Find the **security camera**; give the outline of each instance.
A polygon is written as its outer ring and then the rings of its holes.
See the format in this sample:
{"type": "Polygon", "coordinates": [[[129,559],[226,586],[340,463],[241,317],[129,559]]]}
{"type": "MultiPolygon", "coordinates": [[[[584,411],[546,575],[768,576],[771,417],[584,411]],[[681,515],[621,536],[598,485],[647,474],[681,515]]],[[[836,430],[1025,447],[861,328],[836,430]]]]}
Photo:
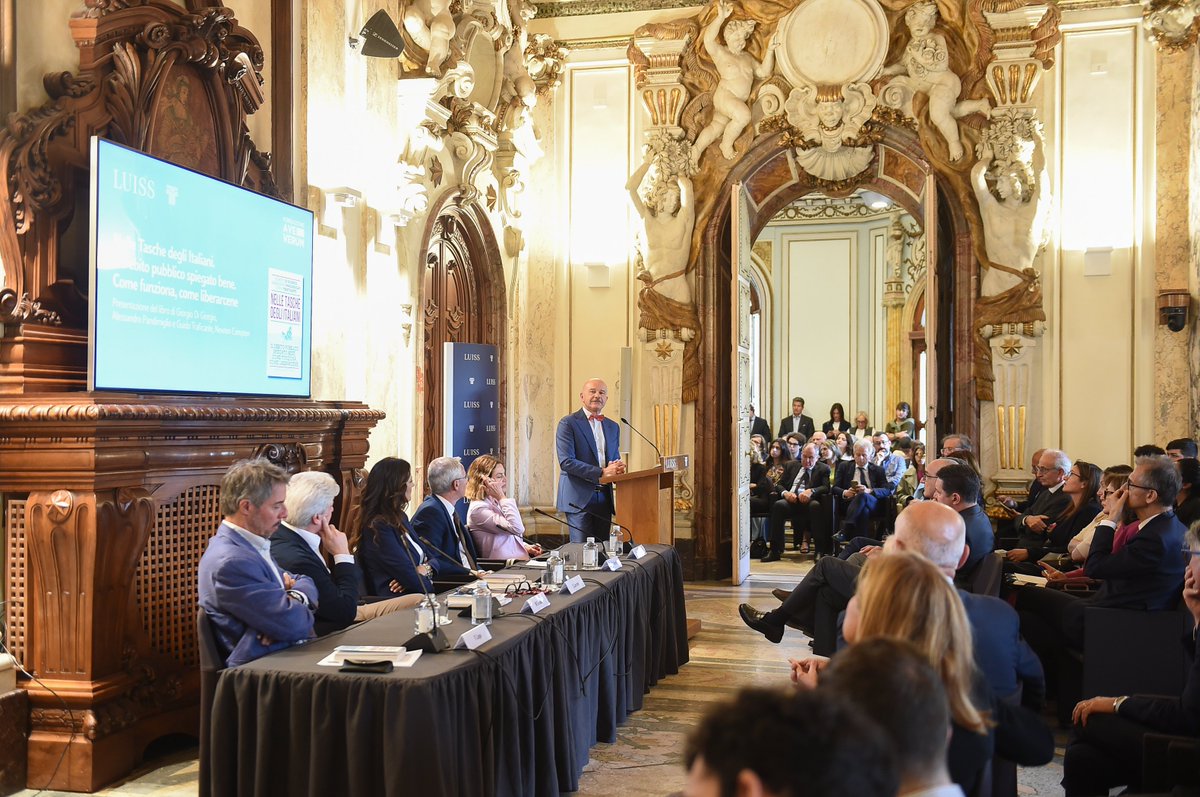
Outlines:
{"type": "Polygon", "coordinates": [[[1186,289],[1170,289],[1160,291],[1157,301],[1160,324],[1165,324],[1171,332],[1178,332],[1184,330],[1187,324],[1190,301],[1190,295],[1186,289]]]}

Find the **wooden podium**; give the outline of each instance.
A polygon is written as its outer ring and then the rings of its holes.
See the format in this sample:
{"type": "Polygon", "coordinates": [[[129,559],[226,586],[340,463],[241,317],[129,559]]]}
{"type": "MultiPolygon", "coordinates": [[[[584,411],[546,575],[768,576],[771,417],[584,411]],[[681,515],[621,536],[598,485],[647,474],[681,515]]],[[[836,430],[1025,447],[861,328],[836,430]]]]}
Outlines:
{"type": "Polygon", "coordinates": [[[618,476],[601,478],[601,483],[613,484],[615,488],[616,522],[631,530],[635,541],[639,544],[656,543],[674,545],[674,471],[688,467],[689,461],[687,455],[661,457],[659,464],[651,468],[635,471],[630,471],[618,476]]]}

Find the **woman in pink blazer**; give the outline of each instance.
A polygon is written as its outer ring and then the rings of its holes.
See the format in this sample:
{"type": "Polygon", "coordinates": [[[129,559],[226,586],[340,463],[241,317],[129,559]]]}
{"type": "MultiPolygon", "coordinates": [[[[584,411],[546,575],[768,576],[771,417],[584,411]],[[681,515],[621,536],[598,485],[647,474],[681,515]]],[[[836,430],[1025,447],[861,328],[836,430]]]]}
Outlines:
{"type": "Polygon", "coordinates": [[[488,559],[527,559],[541,553],[541,546],[524,542],[524,526],[515,501],[505,495],[507,485],[504,465],[493,455],[481,455],[472,462],[467,475],[466,497],[470,500],[467,516],[467,524],[481,557],[488,559]]]}

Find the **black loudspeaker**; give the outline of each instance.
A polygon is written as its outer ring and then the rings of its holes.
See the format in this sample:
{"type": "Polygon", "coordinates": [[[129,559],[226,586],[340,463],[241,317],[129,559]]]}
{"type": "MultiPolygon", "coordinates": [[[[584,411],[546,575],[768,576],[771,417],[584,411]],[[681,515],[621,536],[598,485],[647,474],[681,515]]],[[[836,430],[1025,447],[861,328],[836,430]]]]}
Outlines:
{"type": "Polygon", "coordinates": [[[409,650],[419,649],[428,653],[439,653],[450,648],[451,644],[445,634],[440,627],[435,627],[431,632],[417,634],[403,643],[404,647],[409,650]]]}
{"type": "Polygon", "coordinates": [[[362,54],[369,57],[390,58],[399,57],[403,51],[404,47],[400,32],[385,10],[379,9],[366,23],[359,34],[362,41],[362,54]]]}

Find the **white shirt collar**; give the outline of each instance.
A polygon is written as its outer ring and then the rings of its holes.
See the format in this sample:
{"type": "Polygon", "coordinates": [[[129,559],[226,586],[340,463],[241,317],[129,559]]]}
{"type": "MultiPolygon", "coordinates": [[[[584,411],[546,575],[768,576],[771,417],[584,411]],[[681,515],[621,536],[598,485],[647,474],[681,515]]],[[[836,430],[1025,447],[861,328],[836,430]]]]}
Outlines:
{"type": "Polygon", "coordinates": [[[452,504],[441,495],[434,496],[441,502],[448,514],[452,525],[454,525],[455,517],[455,509],[453,504],[452,504]]]}
{"type": "Polygon", "coordinates": [[[1063,481],[1051,487],[1046,488],[1049,492],[1054,493],[1058,492],[1065,484],[1065,478],[1063,481]]]}
{"type": "Polygon", "coordinates": [[[320,557],[320,549],[321,539],[319,535],[301,528],[292,525],[284,521],[282,525],[298,534],[305,543],[320,557]]]}

